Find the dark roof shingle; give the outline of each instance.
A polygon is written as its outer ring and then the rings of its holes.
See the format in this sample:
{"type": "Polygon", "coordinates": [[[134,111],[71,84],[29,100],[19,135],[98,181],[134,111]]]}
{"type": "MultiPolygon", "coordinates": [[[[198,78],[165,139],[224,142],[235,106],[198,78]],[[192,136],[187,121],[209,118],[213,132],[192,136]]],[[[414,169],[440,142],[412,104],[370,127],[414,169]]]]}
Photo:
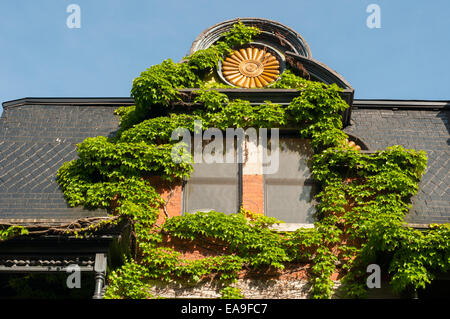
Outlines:
{"type": "Polygon", "coordinates": [[[428,109],[406,110],[401,108],[397,110],[387,109],[377,109],[373,106],[369,109],[361,108],[352,110],[352,125],[345,128],[346,132],[357,136],[364,140],[371,150],[380,150],[393,145],[400,145],[408,149],[425,150],[428,156],[428,164],[426,172],[421,181],[418,194],[412,200],[412,207],[405,219],[407,222],[416,224],[445,223],[450,223],[450,125],[449,121],[450,110],[445,108],[438,110],[428,109]]]}
{"type": "Polygon", "coordinates": [[[80,208],[69,208],[56,180],[56,173],[63,163],[76,158],[76,144],[82,141],[87,137],[92,137],[100,135],[108,136],[113,134],[118,126],[118,118],[113,114],[115,107],[108,106],[58,105],[22,105],[11,107],[6,107],[0,120],[0,220],[11,220],[24,222],[42,220],[65,221],[88,217],[105,215],[104,211],[91,211],[80,208]]]}

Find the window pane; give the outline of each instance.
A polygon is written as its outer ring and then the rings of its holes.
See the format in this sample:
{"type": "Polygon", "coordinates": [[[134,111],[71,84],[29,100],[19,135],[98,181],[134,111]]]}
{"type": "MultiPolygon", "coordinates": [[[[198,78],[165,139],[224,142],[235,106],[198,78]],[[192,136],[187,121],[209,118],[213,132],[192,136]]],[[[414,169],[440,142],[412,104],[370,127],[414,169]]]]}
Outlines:
{"type": "MultiPolygon", "coordinates": [[[[208,211],[213,210],[229,214],[238,212],[239,200],[239,195],[238,191],[239,179],[238,164],[236,160],[234,163],[226,163],[224,157],[224,163],[197,163],[193,165],[194,169],[190,179],[185,184],[183,192],[183,212],[193,213],[199,211],[208,211]]],[[[227,150],[224,144],[224,152],[227,150]]]]}
{"type": "Polygon", "coordinates": [[[313,223],[314,205],[313,199],[315,192],[315,187],[311,175],[310,169],[307,161],[312,157],[312,150],[307,140],[296,138],[281,138],[279,142],[279,167],[277,173],[264,175],[265,209],[265,214],[271,217],[275,217],[283,221],[293,223],[313,223]]]}

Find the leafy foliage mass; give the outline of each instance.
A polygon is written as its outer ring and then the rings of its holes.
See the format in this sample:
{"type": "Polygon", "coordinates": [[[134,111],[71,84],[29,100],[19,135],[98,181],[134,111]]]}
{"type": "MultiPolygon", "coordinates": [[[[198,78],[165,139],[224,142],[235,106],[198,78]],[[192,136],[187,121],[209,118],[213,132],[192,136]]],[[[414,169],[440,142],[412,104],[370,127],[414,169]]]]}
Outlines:
{"type": "Polygon", "coordinates": [[[17,236],[27,235],[28,231],[22,226],[16,225],[11,225],[13,226],[4,227],[0,227],[0,242],[3,241],[10,239],[17,236]]]}
{"type": "Polygon", "coordinates": [[[111,214],[126,218],[132,222],[138,248],[136,256],[110,274],[106,298],[150,298],[149,289],[154,282],[181,280],[194,283],[212,275],[225,285],[222,294],[225,299],[243,297],[238,289],[228,285],[237,279],[241,271],[283,270],[289,264],[307,262],[312,264],[311,272],[312,294],[314,298],[330,298],[333,286],[332,274],[338,270],[345,275],[343,280],[350,296],[361,296],[365,291],[365,267],[379,256],[388,254],[393,287],[399,291],[409,287],[423,287],[432,280],[434,271],[448,271],[450,256],[448,246],[450,231],[449,226],[437,226],[424,233],[402,225],[403,217],[407,211],[410,197],[417,192],[417,186],[426,166],[426,154],[397,146],[371,154],[362,154],[346,146],[340,115],[348,106],[340,97],[340,89],[335,85],[328,85],[303,79],[292,70],[286,70],[272,87],[297,89],[300,93],[287,107],[269,102],[255,107],[245,100],[231,100],[213,88],[224,86],[210,80],[219,60],[233,48],[251,41],[260,30],[238,23],[214,45],[185,58],[182,63],[175,63],[169,59],[144,71],[133,83],[131,93],[136,102],[134,106],[118,108],[117,113],[121,118],[119,133],[113,138],[98,137],[87,139],[78,145],[78,159],[64,164],[58,172],[58,180],[70,204],[94,208],[107,208],[111,214]],[[176,182],[190,175],[192,167],[189,163],[174,163],[171,159],[171,149],[175,142],[170,139],[172,133],[178,126],[194,130],[194,120],[202,120],[204,126],[225,129],[231,127],[297,127],[301,136],[310,140],[315,152],[312,164],[314,178],[322,184],[317,211],[319,216],[314,229],[300,229],[289,234],[272,231],[270,226],[281,221],[244,211],[229,215],[219,212],[188,214],[167,219],[161,226],[156,223],[160,210],[166,204],[152,185],[151,176],[160,176],[163,181],[176,182]],[[201,240],[220,244],[224,249],[220,255],[196,260],[185,260],[179,252],[162,244],[165,236],[187,240],[201,240]],[[195,101],[203,107],[181,112],[171,106],[180,99],[179,88],[199,88],[195,101]]]}

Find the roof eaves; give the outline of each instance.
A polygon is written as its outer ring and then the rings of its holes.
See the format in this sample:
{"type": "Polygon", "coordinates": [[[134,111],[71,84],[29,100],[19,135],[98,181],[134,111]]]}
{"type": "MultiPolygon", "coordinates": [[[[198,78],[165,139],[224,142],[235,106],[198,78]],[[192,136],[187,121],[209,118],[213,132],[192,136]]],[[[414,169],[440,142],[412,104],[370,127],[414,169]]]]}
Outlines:
{"type": "Polygon", "coordinates": [[[422,110],[446,110],[450,109],[450,101],[444,100],[395,100],[373,99],[354,99],[353,104],[353,108],[390,109],[399,109],[422,110]]]}
{"type": "Polygon", "coordinates": [[[134,99],[127,97],[88,97],[90,98],[82,97],[65,97],[61,98],[57,97],[27,97],[24,98],[8,101],[2,103],[3,108],[13,107],[27,105],[72,105],[95,106],[121,106],[130,105],[134,104],[134,99]]]}

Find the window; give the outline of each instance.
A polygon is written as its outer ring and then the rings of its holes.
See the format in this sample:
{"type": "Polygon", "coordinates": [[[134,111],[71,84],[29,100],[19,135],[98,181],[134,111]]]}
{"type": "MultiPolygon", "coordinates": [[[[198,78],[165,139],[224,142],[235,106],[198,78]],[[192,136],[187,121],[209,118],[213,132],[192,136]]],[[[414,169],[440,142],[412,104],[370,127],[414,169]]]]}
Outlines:
{"type": "Polygon", "coordinates": [[[310,224],[314,222],[313,215],[315,211],[313,198],[315,193],[315,187],[308,164],[308,160],[312,157],[312,150],[307,140],[294,137],[280,137],[279,142],[279,168],[274,174],[264,174],[264,199],[265,215],[279,219],[287,223],[297,223],[310,224]]]}
{"type": "MultiPolygon", "coordinates": [[[[193,164],[193,171],[189,180],[184,184],[183,191],[183,212],[193,213],[199,211],[208,211],[212,210],[227,213],[236,213],[239,211],[240,201],[239,187],[240,179],[240,165],[236,159],[231,163],[205,163],[205,158],[203,155],[203,162],[193,164]]],[[[224,145],[231,145],[228,139],[224,139],[224,145]]],[[[203,151],[209,142],[203,141],[203,151]]],[[[226,148],[224,146],[224,158],[226,148]]],[[[236,146],[234,150],[236,157],[236,146]]]]}
{"type": "MultiPolygon", "coordinates": [[[[230,214],[238,212],[243,202],[244,206],[250,202],[258,201],[258,206],[263,208],[265,216],[274,217],[287,223],[304,224],[314,224],[314,196],[317,188],[311,177],[311,173],[308,162],[313,154],[309,141],[293,135],[285,135],[279,136],[278,169],[266,171],[263,170],[263,147],[250,147],[248,141],[243,156],[248,159],[248,152],[252,153],[252,157],[261,159],[261,161],[241,164],[237,160],[237,147],[234,148],[235,162],[226,161],[222,163],[205,163],[203,154],[203,162],[195,163],[190,179],[185,182],[183,189],[183,203],[182,208],[183,212],[192,213],[199,211],[209,211],[213,210],[230,214]],[[258,175],[261,179],[261,186],[242,183],[248,183],[254,177],[253,181],[257,180],[258,175]],[[244,180],[243,176],[251,176],[244,180]],[[242,194],[242,189],[247,190],[242,194]]],[[[265,152],[272,162],[277,154],[270,151],[272,147],[270,141],[265,152]]],[[[203,151],[210,142],[202,142],[203,151]]],[[[228,148],[228,139],[224,139],[228,148]]]]}

